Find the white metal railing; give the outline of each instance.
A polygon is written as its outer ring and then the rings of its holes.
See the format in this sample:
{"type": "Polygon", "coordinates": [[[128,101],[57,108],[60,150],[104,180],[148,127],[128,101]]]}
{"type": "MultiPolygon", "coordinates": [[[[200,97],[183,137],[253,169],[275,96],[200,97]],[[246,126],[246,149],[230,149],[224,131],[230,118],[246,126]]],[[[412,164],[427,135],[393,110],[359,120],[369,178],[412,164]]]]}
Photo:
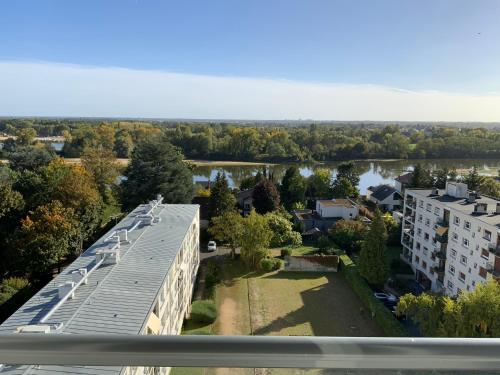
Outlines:
{"type": "Polygon", "coordinates": [[[106,366],[191,367],[270,368],[325,368],[346,369],[459,370],[463,371],[500,370],[500,339],[422,338],[297,337],[247,336],[154,336],[108,335],[0,334],[0,364],[106,366]]]}

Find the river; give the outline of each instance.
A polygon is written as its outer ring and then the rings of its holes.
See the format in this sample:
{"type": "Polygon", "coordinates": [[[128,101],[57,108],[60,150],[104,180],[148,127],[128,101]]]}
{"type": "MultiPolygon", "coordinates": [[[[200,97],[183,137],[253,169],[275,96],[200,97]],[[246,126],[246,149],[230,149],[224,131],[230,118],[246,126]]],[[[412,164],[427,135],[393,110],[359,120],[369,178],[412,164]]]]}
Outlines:
{"type": "MultiPolygon", "coordinates": [[[[412,169],[416,163],[420,163],[427,168],[441,168],[446,167],[450,168],[455,167],[459,173],[467,173],[466,169],[469,169],[475,165],[479,168],[481,174],[496,176],[500,167],[500,160],[496,159],[446,159],[432,160],[429,159],[425,160],[388,160],[366,161],[355,161],[360,173],[360,181],[359,188],[361,194],[365,194],[368,187],[373,185],[377,185],[383,183],[394,184],[394,178],[403,173],[412,169]]],[[[194,172],[194,180],[199,181],[214,180],[217,171],[225,171],[231,187],[238,187],[241,180],[248,176],[256,174],[258,170],[262,170],[263,166],[247,165],[217,165],[217,162],[210,165],[196,166],[194,172]]],[[[316,165],[306,164],[297,164],[303,176],[308,177],[313,173],[315,168],[328,168],[334,177],[336,172],[336,166],[341,162],[328,162],[328,163],[316,165]]],[[[293,164],[265,164],[266,168],[274,175],[275,180],[280,181],[282,178],[286,169],[293,164]]]]}

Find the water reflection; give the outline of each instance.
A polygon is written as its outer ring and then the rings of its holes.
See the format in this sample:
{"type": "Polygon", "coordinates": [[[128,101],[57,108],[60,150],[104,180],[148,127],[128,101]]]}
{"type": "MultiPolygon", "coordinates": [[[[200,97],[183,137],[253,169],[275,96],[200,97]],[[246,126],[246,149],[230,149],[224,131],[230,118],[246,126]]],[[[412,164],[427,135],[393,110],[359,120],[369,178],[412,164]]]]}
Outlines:
{"type": "MultiPolygon", "coordinates": [[[[421,163],[424,167],[433,169],[446,167],[451,168],[455,167],[459,173],[476,165],[482,173],[487,174],[496,175],[500,165],[500,160],[486,159],[488,160],[468,159],[443,159],[439,160],[400,160],[378,161],[357,161],[356,165],[360,173],[360,182],[359,187],[362,194],[366,194],[366,189],[370,186],[385,183],[392,184],[395,177],[406,171],[411,170],[416,163],[421,163]]],[[[194,181],[214,180],[218,170],[225,171],[229,181],[230,186],[237,187],[243,178],[256,174],[264,166],[246,165],[219,166],[215,165],[213,166],[200,166],[195,168],[194,181]]],[[[306,177],[310,176],[316,168],[326,168],[330,170],[333,176],[335,176],[336,168],[340,162],[331,162],[323,164],[300,164],[299,169],[301,174],[306,177]]],[[[278,164],[276,165],[266,165],[267,170],[280,182],[286,170],[291,164],[278,164]]]]}

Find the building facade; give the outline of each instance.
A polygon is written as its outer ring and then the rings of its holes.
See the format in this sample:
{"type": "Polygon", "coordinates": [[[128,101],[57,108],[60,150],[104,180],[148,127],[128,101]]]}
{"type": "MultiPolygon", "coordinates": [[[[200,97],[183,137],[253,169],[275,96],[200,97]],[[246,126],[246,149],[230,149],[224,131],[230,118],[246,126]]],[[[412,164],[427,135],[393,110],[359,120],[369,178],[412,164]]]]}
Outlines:
{"type": "Polygon", "coordinates": [[[416,275],[416,279],[425,289],[455,297],[462,290],[471,291],[477,285],[492,278],[496,279],[500,277],[500,200],[484,196],[468,190],[465,183],[448,182],[445,189],[407,189],[405,193],[402,231],[403,259],[411,266],[416,275]]]}
{"type": "MultiPolygon", "coordinates": [[[[79,257],[0,326],[0,333],[97,334],[130,334],[175,335],[180,334],[184,318],[190,313],[191,299],[200,259],[199,250],[199,205],[163,204],[160,196],[155,201],[139,206],[79,257]]],[[[32,374],[166,374],[170,370],[166,368],[135,368],[63,366],[4,366],[2,374],[22,374],[28,372],[32,374]]]]}

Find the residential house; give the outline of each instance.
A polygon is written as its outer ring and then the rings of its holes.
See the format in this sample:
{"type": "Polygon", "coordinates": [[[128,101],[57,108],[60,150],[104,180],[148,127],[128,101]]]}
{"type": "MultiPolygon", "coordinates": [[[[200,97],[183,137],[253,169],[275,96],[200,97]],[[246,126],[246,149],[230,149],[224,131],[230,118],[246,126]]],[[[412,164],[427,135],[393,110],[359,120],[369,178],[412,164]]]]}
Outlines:
{"type": "Polygon", "coordinates": [[[386,211],[393,211],[401,208],[403,199],[402,195],[393,187],[389,185],[380,185],[375,187],[371,186],[367,190],[366,199],[376,204],[381,210],[386,211]]]}
{"type": "Polygon", "coordinates": [[[405,189],[411,184],[413,176],[413,172],[407,172],[395,178],[395,188],[399,193],[403,194],[405,189]]]}
{"type": "Polygon", "coordinates": [[[242,210],[243,216],[247,216],[251,211],[253,207],[253,201],[252,197],[253,193],[253,188],[241,191],[236,194],[236,198],[238,207],[242,210]]]}

